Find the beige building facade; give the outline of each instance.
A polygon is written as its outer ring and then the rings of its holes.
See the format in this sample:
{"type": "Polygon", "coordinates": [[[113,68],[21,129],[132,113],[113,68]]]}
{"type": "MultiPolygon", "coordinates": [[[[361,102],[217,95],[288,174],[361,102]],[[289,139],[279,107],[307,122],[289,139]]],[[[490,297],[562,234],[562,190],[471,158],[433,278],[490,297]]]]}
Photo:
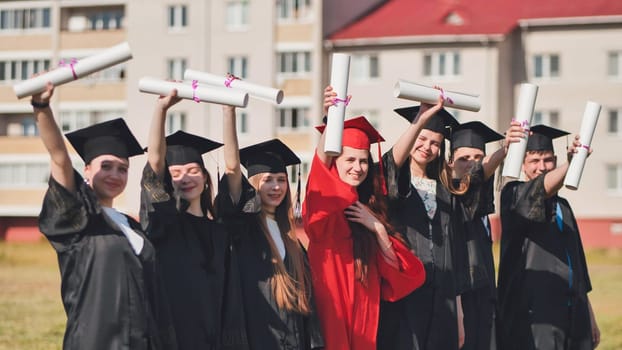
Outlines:
{"type": "MultiPolygon", "coordinates": [[[[269,3],[251,0],[201,1],[143,0],[39,0],[35,1],[0,1],[0,237],[20,237],[36,230],[36,222],[47,183],[48,157],[39,139],[28,98],[17,100],[11,86],[39,71],[56,67],[59,61],[85,57],[125,40],[131,45],[133,60],[56,89],[53,108],[64,132],[120,116],[124,117],[140,142],[145,145],[156,96],[138,92],[138,79],[147,76],[165,79],[181,79],[186,68],[222,74],[229,72],[251,82],[283,89],[285,97],[280,106],[252,99],[246,109],[238,109],[238,129],[241,147],[278,136],[301,156],[303,187],[318,136],[313,127],[321,118],[322,89],[329,82],[330,56],[334,51],[352,54],[349,91],[353,96],[346,116],[365,115],[379,128],[387,140],[382,149],[386,151],[408,124],[391,110],[415,103],[393,98],[393,85],[400,79],[481,95],[482,109],[477,113],[452,110],[460,121],[480,120],[502,132],[513,116],[520,83],[527,82],[539,85],[534,121],[578,133],[585,104],[589,99],[603,105],[593,145],[595,152],[589,159],[578,191],[563,190],[561,194],[569,199],[582,225],[591,225],[615,242],[622,241],[622,159],[615,150],[622,148],[622,14],[520,19],[506,32],[447,34],[442,32],[393,36],[338,35],[351,23],[356,24],[391,2],[377,0],[328,2],[316,0],[280,0],[269,3]]],[[[221,106],[184,100],[170,110],[166,131],[182,130],[222,141],[221,106]]],[[[146,156],[133,157],[127,190],[115,203],[119,209],[135,216],[138,212],[140,175],[146,156]]],[[[204,157],[214,180],[222,171],[222,153],[218,151],[204,157]]],[[[444,20],[460,26],[460,13],[449,13],[444,20]]],[[[559,154],[564,154],[565,140],[556,141],[559,154]]],[[[293,170],[290,177],[294,185],[298,175],[293,170]]],[[[82,169],[80,158],[75,158],[76,169],[82,169]]]]}

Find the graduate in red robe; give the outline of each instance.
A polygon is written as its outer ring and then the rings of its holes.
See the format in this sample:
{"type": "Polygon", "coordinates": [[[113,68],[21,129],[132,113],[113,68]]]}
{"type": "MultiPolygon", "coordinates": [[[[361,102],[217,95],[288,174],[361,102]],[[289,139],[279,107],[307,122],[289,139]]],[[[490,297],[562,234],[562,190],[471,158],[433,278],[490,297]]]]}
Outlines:
{"type": "MultiPolygon", "coordinates": [[[[327,350],[341,350],[345,349],[368,350],[376,349],[376,338],[379,316],[380,299],[394,301],[405,296],[424,283],[425,273],[422,263],[401,242],[386,219],[384,198],[381,182],[369,151],[370,144],[385,140],[363,116],[345,121],[342,142],[343,148],[341,156],[331,157],[323,151],[324,133],[320,138],[309,176],[303,211],[304,226],[309,239],[308,251],[317,306],[327,350]]],[[[337,95],[328,86],[325,92],[325,110],[337,95]]]]}

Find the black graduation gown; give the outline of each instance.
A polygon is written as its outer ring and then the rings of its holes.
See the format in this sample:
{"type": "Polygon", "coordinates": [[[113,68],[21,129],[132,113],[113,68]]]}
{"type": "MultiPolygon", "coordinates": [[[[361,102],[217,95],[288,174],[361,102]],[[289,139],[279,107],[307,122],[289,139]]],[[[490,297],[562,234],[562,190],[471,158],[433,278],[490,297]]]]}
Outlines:
{"type": "Polygon", "coordinates": [[[466,245],[467,253],[467,289],[460,295],[464,314],[465,342],[462,350],[496,349],[495,329],[496,297],[494,262],[492,250],[492,239],[489,232],[490,227],[487,215],[494,212],[494,175],[485,181],[482,163],[478,161],[470,171],[470,183],[468,191],[462,195],[456,196],[459,210],[455,212],[455,217],[463,235],[461,241],[466,245]]]}
{"type": "Polygon", "coordinates": [[[458,275],[463,273],[457,271],[454,267],[456,253],[453,246],[453,224],[451,220],[453,200],[446,188],[438,180],[436,190],[437,211],[432,221],[427,215],[423,202],[418,193],[411,183],[410,168],[408,162],[400,168],[396,166],[391,149],[383,156],[389,199],[389,218],[395,229],[403,235],[410,249],[423,262],[426,273],[425,284],[398,302],[381,302],[377,349],[419,349],[458,349],[458,335],[455,297],[460,293],[464,282],[458,275]]]}
{"type": "MultiPolygon", "coordinates": [[[[243,302],[246,318],[246,330],[250,349],[257,350],[269,349],[294,350],[305,350],[323,348],[324,342],[321,333],[319,321],[315,312],[308,316],[285,311],[279,309],[273,296],[269,281],[274,274],[269,244],[262,231],[258,217],[261,207],[259,197],[252,186],[243,177],[242,194],[238,205],[233,205],[231,198],[226,175],[220,181],[218,194],[216,199],[218,216],[224,219],[228,231],[233,235],[234,246],[238,253],[243,302]]],[[[286,254],[284,265],[288,266],[288,258],[286,254]]]]}
{"type": "Polygon", "coordinates": [[[141,222],[156,250],[159,270],[167,292],[167,305],[171,311],[179,349],[223,349],[223,340],[228,348],[243,349],[247,348],[244,330],[243,318],[239,295],[239,285],[235,262],[229,249],[229,237],[222,224],[204,217],[198,217],[183,211],[178,211],[169,173],[165,172],[164,179],[159,178],[148,164],[144,168],[141,184],[141,222]],[[226,293],[229,298],[238,296],[237,300],[225,304],[226,282],[230,290],[226,293]],[[235,323],[222,324],[225,314],[235,323]]]}
{"type": "Polygon", "coordinates": [[[156,269],[154,249],[141,231],[139,223],[127,216],[130,225],[144,240],[144,245],[138,257],[134,252],[126,236],[112,226],[105,217],[93,190],[86,184],[78,173],[74,172],[77,193],[71,193],[52,178],[45,196],[39,222],[40,229],[57,252],[61,278],[61,295],[67,316],[67,321],[63,349],[132,349],[176,349],[175,336],[166,309],[161,308],[162,289],[156,269]]]}
{"type": "Polygon", "coordinates": [[[587,295],[591,287],[581,240],[575,218],[568,202],[559,196],[545,199],[544,174],[528,182],[515,181],[506,185],[502,191],[501,202],[502,236],[498,291],[499,297],[499,328],[498,341],[501,349],[592,349],[591,332],[587,295]],[[563,231],[558,229],[555,218],[556,203],[561,205],[563,216],[563,231]]]}

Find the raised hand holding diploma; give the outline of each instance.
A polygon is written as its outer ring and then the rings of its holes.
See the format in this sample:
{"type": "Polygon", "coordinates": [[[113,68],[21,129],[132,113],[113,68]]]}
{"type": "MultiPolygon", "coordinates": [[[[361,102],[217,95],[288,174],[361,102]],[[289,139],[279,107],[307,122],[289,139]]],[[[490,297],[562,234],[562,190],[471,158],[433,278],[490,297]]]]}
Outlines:
{"type": "Polygon", "coordinates": [[[338,94],[334,100],[334,104],[328,108],[327,120],[327,124],[325,132],[325,140],[324,151],[328,156],[335,157],[341,154],[342,150],[342,138],[345,115],[345,109],[349,102],[347,92],[349,76],[350,56],[346,54],[338,53],[332,54],[331,75],[331,79],[330,84],[334,92],[338,94]]]}
{"type": "Polygon", "coordinates": [[[71,81],[79,79],[90,74],[107,68],[126,61],[132,58],[131,50],[128,43],[125,42],[109,48],[101,52],[80,60],[72,60],[69,62],[63,63],[57,68],[14,85],[13,89],[17,97],[21,98],[45,91],[47,83],[50,82],[56,87],[71,81]]]}
{"type": "Polygon", "coordinates": [[[190,82],[178,82],[168,81],[160,79],[148,77],[144,77],[139,80],[138,86],[140,92],[155,94],[165,96],[169,94],[171,90],[176,89],[178,97],[185,99],[189,99],[198,102],[206,102],[225,105],[229,105],[239,107],[246,107],[248,103],[248,94],[240,90],[223,88],[209,85],[199,85],[196,81],[190,82]]]}
{"type": "Polygon", "coordinates": [[[516,121],[520,122],[526,133],[525,137],[518,142],[510,144],[503,168],[502,176],[518,179],[520,176],[521,167],[526,150],[529,130],[534,109],[538,90],[538,86],[533,84],[523,83],[521,86],[516,111],[516,121]]]}
{"type": "Polygon", "coordinates": [[[599,115],[602,106],[596,102],[588,101],[585,109],[579,134],[581,146],[573,156],[564,180],[565,187],[572,190],[577,190],[589,152],[590,146],[597,123],[599,115]]]}
{"type": "Polygon", "coordinates": [[[442,95],[444,102],[444,106],[448,107],[476,112],[480,110],[481,106],[479,96],[456,92],[452,92],[402,80],[398,80],[394,87],[394,97],[399,98],[432,104],[434,104],[438,101],[438,97],[442,95]]]}
{"type": "Polygon", "coordinates": [[[229,74],[225,77],[195,70],[187,69],[184,73],[184,80],[196,80],[200,83],[241,90],[249,94],[250,96],[278,104],[282,102],[284,95],[282,90],[277,89],[247,82],[229,74]]]}

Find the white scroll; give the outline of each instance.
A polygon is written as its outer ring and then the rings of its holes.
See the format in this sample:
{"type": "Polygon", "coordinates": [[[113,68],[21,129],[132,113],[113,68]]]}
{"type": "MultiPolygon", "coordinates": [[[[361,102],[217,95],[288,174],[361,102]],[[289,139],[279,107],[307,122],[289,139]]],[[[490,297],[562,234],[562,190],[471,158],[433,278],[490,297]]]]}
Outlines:
{"type": "Polygon", "coordinates": [[[328,107],[327,124],[325,131],[325,140],[324,151],[327,155],[335,157],[341,154],[342,150],[342,140],[346,106],[348,102],[347,100],[350,60],[350,56],[342,53],[333,53],[332,56],[330,85],[337,94],[335,105],[328,107]]]}
{"type": "Polygon", "coordinates": [[[18,98],[20,98],[44,91],[48,82],[58,86],[112,66],[126,61],[132,58],[131,50],[128,43],[125,42],[109,48],[101,52],[75,62],[69,62],[64,65],[53,70],[14,85],[13,89],[18,98]]]}
{"type": "Polygon", "coordinates": [[[248,93],[252,97],[254,97],[278,104],[282,103],[283,97],[283,91],[275,88],[263,86],[247,82],[239,79],[229,78],[195,70],[187,69],[184,73],[184,80],[197,80],[198,82],[211,85],[229,87],[241,90],[248,93]]]}
{"type": "Polygon", "coordinates": [[[161,95],[165,96],[169,94],[171,90],[176,89],[179,97],[192,100],[241,107],[246,107],[248,102],[248,94],[240,90],[230,89],[208,85],[192,84],[189,82],[174,82],[148,77],[144,77],[139,80],[138,87],[141,92],[161,95]]]}
{"type": "Polygon", "coordinates": [[[512,143],[509,145],[508,152],[506,156],[503,168],[502,176],[517,179],[520,177],[521,169],[526,150],[530,127],[538,90],[538,86],[524,82],[521,86],[516,111],[515,119],[520,122],[526,133],[525,137],[518,142],[512,143]]]}
{"type": "Polygon", "coordinates": [[[577,190],[589,151],[589,149],[597,123],[599,115],[602,106],[596,102],[588,101],[584,113],[579,134],[580,138],[581,146],[573,156],[566,175],[564,182],[565,187],[572,190],[577,190]]]}
{"type": "Polygon", "coordinates": [[[433,104],[437,103],[439,95],[443,96],[445,100],[444,105],[452,108],[476,112],[480,110],[481,106],[480,100],[478,95],[474,95],[463,93],[440,90],[427,86],[402,80],[398,80],[394,87],[394,97],[433,104]]]}

